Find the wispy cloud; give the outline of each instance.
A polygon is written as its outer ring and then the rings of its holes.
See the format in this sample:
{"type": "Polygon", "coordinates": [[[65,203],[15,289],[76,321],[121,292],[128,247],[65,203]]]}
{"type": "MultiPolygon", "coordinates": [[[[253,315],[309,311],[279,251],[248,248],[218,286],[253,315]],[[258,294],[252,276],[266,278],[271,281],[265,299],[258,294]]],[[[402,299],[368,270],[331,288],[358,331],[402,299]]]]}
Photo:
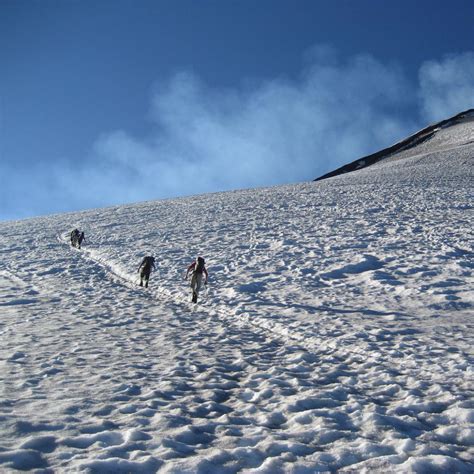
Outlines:
{"type": "Polygon", "coordinates": [[[328,48],[316,48],[311,53],[311,58],[297,79],[281,78],[264,81],[250,89],[216,90],[210,88],[191,72],[179,72],[167,83],[157,87],[152,103],[154,133],[145,140],[136,138],[121,130],[102,136],[94,146],[99,163],[107,164],[113,182],[119,169],[131,178],[123,192],[128,193],[136,185],[146,197],[158,197],[308,180],[338,165],[400,138],[413,125],[402,113],[416,97],[401,71],[396,66],[384,64],[369,56],[362,55],[344,61],[328,48]]]}
{"type": "Polygon", "coordinates": [[[145,138],[134,136],[124,130],[111,131],[100,136],[92,148],[90,157],[79,166],[28,170],[0,170],[13,178],[4,184],[0,193],[2,208],[24,208],[26,214],[60,211],[198,193],[310,180],[340,165],[391,144],[430,120],[444,118],[472,105],[474,85],[474,53],[468,53],[423,63],[419,75],[419,84],[412,84],[396,64],[387,64],[368,55],[342,58],[331,47],[317,47],[307,53],[302,71],[297,78],[280,77],[232,89],[217,90],[209,87],[196,75],[188,71],[179,72],[165,83],[157,85],[151,102],[152,132],[145,138]],[[12,183],[19,178],[19,173],[35,200],[22,202],[23,196],[12,183]]]}
{"type": "Polygon", "coordinates": [[[420,93],[421,103],[423,116],[432,121],[436,121],[441,120],[464,110],[474,107],[474,52],[465,52],[467,53],[456,55],[449,55],[440,60],[433,60],[423,63],[419,71],[420,93]]]}

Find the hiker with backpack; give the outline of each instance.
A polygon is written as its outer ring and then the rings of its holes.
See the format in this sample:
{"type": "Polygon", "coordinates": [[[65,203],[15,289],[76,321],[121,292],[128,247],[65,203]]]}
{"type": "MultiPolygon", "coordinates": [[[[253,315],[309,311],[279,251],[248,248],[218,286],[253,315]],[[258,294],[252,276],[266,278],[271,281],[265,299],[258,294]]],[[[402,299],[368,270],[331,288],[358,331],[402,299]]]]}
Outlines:
{"type": "Polygon", "coordinates": [[[78,240],[80,236],[80,232],[77,228],[72,231],[70,236],[71,246],[76,247],[77,245],[78,240]]]}
{"type": "Polygon", "coordinates": [[[84,232],[81,232],[77,238],[77,246],[80,250],[81,249],[81,245],[84,240],[85,240],[85,236],[84,232]]]}
{"type": "Polygon", "coordinates": [[[82,243],[85,239],[85,234],[76,228],[71,232],[70,236],[71,246],[81,249],[81,245],[82,243]]]}
{"type": "Polygon", "coordinates": [[[197,303],[198,295],[202,285],[203,273],[205,276],[204,285],[207,285],[208,275],[207,269],[205,267],[205,262],[204,258],[199,256],[188,268],[186,274],[186,280],[190,272],[192,272],[191,283],[191,287],[193,292],[192,299],[192,303],[197,303]]]}
{"type": "Polygon", "coordinates": [[[145,256],[142,261],[138,269],[138,271],[140,274],[140,286],[143,286],[143,282],[145,282],[145,286],[147,289],[150,276],[152,270],[156,270],[155,263],[155,258],[152,256],[145,256]]]}

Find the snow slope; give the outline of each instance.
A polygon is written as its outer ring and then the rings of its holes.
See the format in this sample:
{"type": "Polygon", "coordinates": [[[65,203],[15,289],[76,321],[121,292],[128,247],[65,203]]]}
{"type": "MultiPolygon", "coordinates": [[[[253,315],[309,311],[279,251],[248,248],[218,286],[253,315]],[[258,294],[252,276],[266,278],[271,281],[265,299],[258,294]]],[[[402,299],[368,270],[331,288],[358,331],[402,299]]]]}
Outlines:
{"type": "Polygon", "coordinates": [[[420,154],[424,146],[424,142],[429,142],[427,147],[430,153],[437,151],[448,150],[454,146],[463,146],[472,144],[472,140],[471,127],[457,126],[470,123],[474,121],[474,109],[469,109],[450,118],[430,125],[412,135],[389,147],[367,156],[358,159],[326,174],[316,179],[315,181],[325,179],[371,166],[386,160],[401,159],[411,156],[420,154]],[[461,136],[454,130],[461,131],[461,136]],[[449,129],[446,134],[444,130],[449,129]]]}
{"type": "Polygon", "coordinates": [[[442,144],[428,140],[413,148],[404,159],[386,160],[364,169],[322,181],[289,186],[215,194],[1,223],[0,274],[0,471],[33,470],[37,472],[265,472],[474,472],[473,328],[474,298],[473,200],[474,126],[469,120],[443,129],[442,144]],[[211,277],[208,291],[197,306],[190,304],[191,294],[182,274],[197,254],[205,255],[211,277]],[[137,267],[143,255],[154,253],[159,267],[146,290],[137,286],[137,267]],[[66,237],[74,226],[86,232],[86,243],[81,251],[70,249],[66,237]]]}

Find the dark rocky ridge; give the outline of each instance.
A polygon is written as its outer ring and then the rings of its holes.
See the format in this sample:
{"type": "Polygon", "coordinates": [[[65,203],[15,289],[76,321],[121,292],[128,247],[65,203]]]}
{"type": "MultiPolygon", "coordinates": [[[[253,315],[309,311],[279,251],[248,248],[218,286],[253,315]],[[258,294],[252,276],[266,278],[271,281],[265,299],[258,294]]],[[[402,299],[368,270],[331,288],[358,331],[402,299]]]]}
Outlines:
{"type": "Polygon", "coordinates": [[[431,139],[439,130],[462,122],[474,120],[474,109],[469,109],[448,119],[432,124],[401,141],[389,147],[372,154],[365,156],[317,178],[313,181],[318,181],[354,171],[368,167],[400,152],[405,151],[431,139]]]}

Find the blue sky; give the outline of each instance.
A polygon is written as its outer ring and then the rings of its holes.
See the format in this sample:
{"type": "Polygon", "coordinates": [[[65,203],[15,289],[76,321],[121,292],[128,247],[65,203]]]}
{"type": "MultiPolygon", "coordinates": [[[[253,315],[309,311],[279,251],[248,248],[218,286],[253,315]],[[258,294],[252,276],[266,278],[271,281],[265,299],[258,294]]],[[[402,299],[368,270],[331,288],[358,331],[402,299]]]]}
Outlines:
{"type": "Polygon", "coordinates": [[[424,125],[474,106],[474,2],[470,0],[327,1],[231,0],[146,1],[4,0],[0,3],[0,220],[10,219],[206,192],[310,180],[342,164],[389,145],[424,125]]]}

